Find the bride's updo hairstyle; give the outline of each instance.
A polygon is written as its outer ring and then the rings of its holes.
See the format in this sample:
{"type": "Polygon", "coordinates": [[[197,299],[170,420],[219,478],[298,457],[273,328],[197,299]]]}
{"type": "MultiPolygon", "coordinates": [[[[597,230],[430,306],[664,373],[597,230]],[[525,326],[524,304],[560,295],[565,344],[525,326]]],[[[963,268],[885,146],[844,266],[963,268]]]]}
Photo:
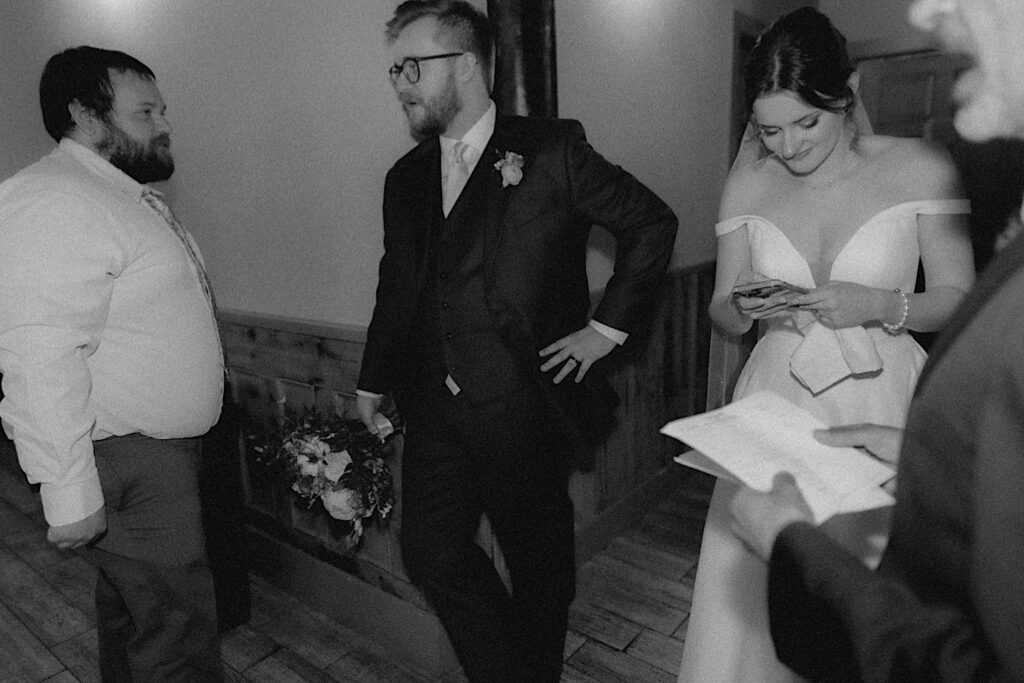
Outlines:
{"type": "Polygon", "coordinates": [[[846,48],[846,39],[824,14],[811,7],[805,7],[782,16],[759,36],[750,55],[745,72],[746,105],[748,112],[759,97],[782,91],[794,93],[810,106],[834,113],[848,113],[854,105],[856,95],[847,82],[854,70],[846,48]]]}

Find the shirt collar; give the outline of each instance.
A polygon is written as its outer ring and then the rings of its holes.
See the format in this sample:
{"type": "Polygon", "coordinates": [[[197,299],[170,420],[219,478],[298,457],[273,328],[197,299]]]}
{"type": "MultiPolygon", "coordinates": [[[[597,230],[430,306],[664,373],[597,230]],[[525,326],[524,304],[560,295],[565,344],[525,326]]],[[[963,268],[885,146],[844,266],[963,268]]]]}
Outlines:
{"type": "MultiPolygon", "coordinates": [[[[476,158],[480,156],[494,132],[496,120],[496,106],[492,99],[489,103],[488,108],[481,117],[460,140],[466,144],[474,150],[476,158]]],[[[441,135],[440,140],[442,157],[443,159],[458,140],[441,135]]]]}
{"type": "Polygon", "coordinates": [[[148,186],[139,183],[112,164],[90,148],[68,137],[63,137],[59,143],[59,148],[73,158],[88,170],[107,181],[136,200],[141,200],[144,191],[149,190],[148,186]]]}

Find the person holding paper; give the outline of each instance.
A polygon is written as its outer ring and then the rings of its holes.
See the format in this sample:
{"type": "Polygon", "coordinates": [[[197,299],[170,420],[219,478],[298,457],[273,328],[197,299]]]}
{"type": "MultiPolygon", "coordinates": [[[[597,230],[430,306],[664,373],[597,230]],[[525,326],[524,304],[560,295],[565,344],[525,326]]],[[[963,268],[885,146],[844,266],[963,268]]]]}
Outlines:
{"type": "MultiPolygon", "coordinates": [[[[737,382],[734,399],[768,390],[811,412],[829,426],[864,421],[901,427],[925,354],[906,330],[939,330],[974,281],[973,261],[967,227],[969,207],[949,157],[919,140],[872,135],[857,94],[859,82],[840,34],[823,13],[805,7],[780,18],[759,37],[746,68],[747,99],[752,116],[721,200],[715,289],[709,311],[716,324],[727,333],[742,334],[760,320],[762,336],[737,382]],[[777,292],[752,296],[748,284],[775,279],[777,292]],[[924,264],[928,289],[914,292],[919,261],[924,264]]],[[[787,681],[794,676],[775,659],[767,627],[765,568],[728,530],[728,502],[736,487],[718,481],[705,527],[680,681],[787,681]]],[[[889,524],[883,510],[836,517],[825,525],[836,538],[868,564],[877,563],[889,524]]]]}
{"type": "MultiPolygon", "coordinates": [[[[770,495],[743,489],[734,500],[735,528],[769,564],[769,614],[775,649],[781,659],[807,679],[887,681],[1024,681],[1024,506],[1021,495],[1024,484],[1024,324],[1020,303],[1024,298],[1024,240],[1018,235],[999,252],[933,347],[912,402],[900,450],[894,522],[890,541],[877,572],[870,571],[808,522],[800,494],[783,480],[770,495]]],[[[959,104],[954,123],[962,137],[977,141],[1000,137],[1024,138],[1024,5],[1018,0],[915,0],[909,11],[913,25],[935,33],[951,49],[969,52],[976,65],[963,73],[953,89],[959,104]]],[[[837,444],[863,444],[874,438],[873,450],[887,452],[874,427],[826,434],[822,439],[837,444]]]]}

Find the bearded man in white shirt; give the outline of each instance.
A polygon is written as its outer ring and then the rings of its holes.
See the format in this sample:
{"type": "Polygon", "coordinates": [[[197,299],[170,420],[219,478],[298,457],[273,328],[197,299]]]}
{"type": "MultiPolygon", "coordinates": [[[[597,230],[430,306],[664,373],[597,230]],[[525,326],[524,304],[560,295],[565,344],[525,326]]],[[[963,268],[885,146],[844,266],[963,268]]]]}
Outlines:
{"type": "Polygon", "coordinates": [[[59,53],[48,61],[39,88],[45,128],[59,145],[49,155],[0,184],[0,363],[4,395],[0,415],[29,481],[39,484],[49,541],[60,549],[78,549],[98,570],[96,598],[102,680],[222,680],[212,581],[205,555],[197,483],[199,437],[218,421],[223,391],[223,360],[208,280],[196,246],[148,183],[167,179],[174,171],[166,109],[151,69],[125,53],[82,46],[59,53]]]}

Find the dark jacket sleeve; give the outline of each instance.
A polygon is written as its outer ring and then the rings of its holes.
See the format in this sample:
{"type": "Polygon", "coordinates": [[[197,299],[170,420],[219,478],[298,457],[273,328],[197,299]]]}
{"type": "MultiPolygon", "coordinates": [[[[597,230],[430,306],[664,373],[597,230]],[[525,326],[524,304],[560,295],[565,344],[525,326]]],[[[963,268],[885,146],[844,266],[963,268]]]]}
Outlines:
{"type": "Polygon", "coordinates": [[[793,524],[781,533],[772,552],[769,575],[769,607],[772,636],[779,659],[809,680],[924,683],[1021,680],[1002,667],[992,651],[975,615],[962,612],[953,604],[924,604],[906,584],[868,569],[820,531],[806,524],[793,524]]]}
{"type": "Polygon", "coordinates": [[[403,204],[396,199],[399,171],[393,168],[386,177],[383,206],[384,252],[379,265],[376,302],[369,327],[357,387],[365,391],[384,393],[394,388],[394,381],[398,371],[399,347],[404,341],[406,329],[416,302],[407,294],[415,289],[413,285],[415,259],[410,236],[400,234],[406,226],[393,215],[403,204]]]}
{"type": "Polygon", "coordinates": [[[676,216],[661,199],[629,173],[605,159],[588,143],[582,125],[575,121],[567,121],[569,126],[566,153],[566,172],[568,196],[576,211],[591,222],[608,230],[616,239],[614,270],[593,318],[616,329],[629,332],[637,317],[653,300],[672,255],[678,223],[676,216]]]}
{"type": "Polygon", "coordinates": [[[1024,326],[1018,313],[1019,289],[1007,288],[961,338],[960,347],[943,358],[945,366],[931,375],[915,399],[901,457],[894,532],[878,572],[869,571],[818,530],[806,524],[787,527],[775,542],[769,570],[769,605],[772,635],[780,660],[812,680],[917,681],[1024,681],[1024,436],[1024,366],[1021,343],[1024,326]],[[963,381],[970,377],[984,384],[965,405],[963,381]],[[946,478],[929,476],[938,471],[946,478]]]}

